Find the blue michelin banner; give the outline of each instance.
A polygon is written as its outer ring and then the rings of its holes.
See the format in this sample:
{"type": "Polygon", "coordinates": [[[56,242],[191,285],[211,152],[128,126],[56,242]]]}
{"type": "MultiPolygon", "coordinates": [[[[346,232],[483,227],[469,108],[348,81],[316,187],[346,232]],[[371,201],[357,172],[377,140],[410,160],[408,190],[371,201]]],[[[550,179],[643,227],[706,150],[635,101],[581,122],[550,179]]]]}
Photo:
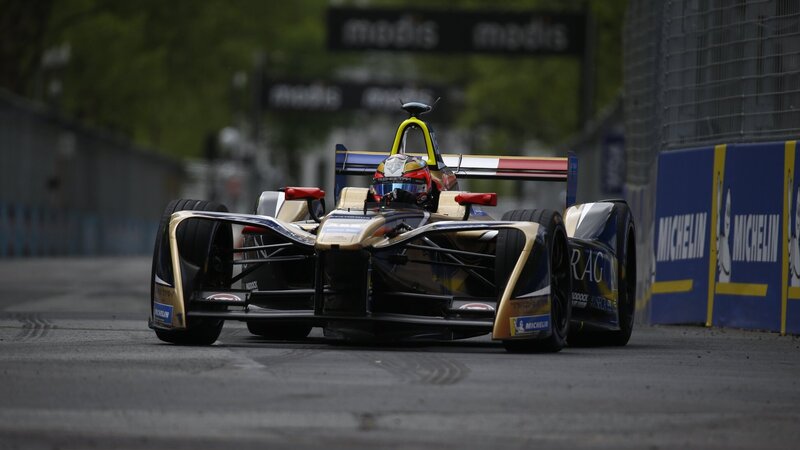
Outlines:
{"type": "Polygon", "coordinates": [[[781,265],[780,250],[784,163],[783,143],[765,144],[719,146],[715,149],[714,196],[712,200],[712,210],[716,223],[713,235],[716,253],[713,281],[715,285],[710,322],[714,325],[777,330],[780,326],[781,284],[781,265]]]}
{"type": "Polygon", "coordinates": [[[655,280],[652,290],[651,320],[655,323],[678,323],[703,322],[707,325],[726,326],[800,333],[800,207],[800,189],[794,175],[798,171],[795,141],[776,143],[721,145],[660,154],[657,189],[655,253],[655,280]]]}
{"type": "Polygon", "coordinates": [[[656,277],[652,287],[651,320],[655,323],[706,323],[707,307],[710,215],[709,206],[712,185],[709,175],[713,169],[715,150],[711,147],[661,153],[659,157],[654,248],[656,277]]]}
{"type": "Polygon", "coordinates": [[[785,168],[784,177],[785,192],[783,226],[786,231],[786,239],[781,240],[784,245],[782,257],[784,261],[782,282],[783,294],[781,309],[782,324],[781,333],[800,334],[800,182],[797,175],[800,168],[798,164],[796,141],[785,142],[784,157],[785,168]]]}

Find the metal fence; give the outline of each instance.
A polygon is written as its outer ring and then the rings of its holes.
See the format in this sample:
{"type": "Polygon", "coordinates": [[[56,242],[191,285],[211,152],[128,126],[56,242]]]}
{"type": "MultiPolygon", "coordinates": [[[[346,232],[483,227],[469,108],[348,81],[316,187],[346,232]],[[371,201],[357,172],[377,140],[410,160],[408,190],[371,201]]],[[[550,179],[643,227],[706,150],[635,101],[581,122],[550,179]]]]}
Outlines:
{"type": "Polygon", "coordinates": [[[795,0],[727,1],[694,1],[669,1],[665,8],[663,40],[663,111],[661,141],[663,147],[684,147],[701,143],[738,142],[760,140],[781,140],[796,134],[800,120],[800,2],[795,0]]]}
{"type": "Polygon", "coordinates": [[[630,0],[626,15],[624,35],[624,97],[628,196],[638,217],[640,242],[639,298],[646,300],[652,266],[653,212],[657,157],[659,152],[711,144],[777,141],[796,137],[800,132],[800,0],[630,0]]]}
{"type": "Polygon", "coordinates": [[[650,168],[660,150],[726,142],[779,141],[796,136],[800,126],[800,2],[794,0],[630,0],[624,31],[626,139],[628,146],[628,182],[645,185],[651,178],[650,168]]]}
{"type": "Polygon", "coordinates": [[[183,177],[181,164],[135,147],[125,140],[97,130],[89,129],[64,119],[42,107],[0,91],[0,257],[21,256],[145,254],[152,251],[153,240],[160,212],[168,201],[178,195],[183,177]]]}
{"type": "Polygon", "coordinates": [[[646,183],[649,178],[649,168],[660,150],[708,144],[765,141],[778,141],[796,136],[800,122],[800,2],[792,0],[631,0],[628,7],[624,36],[626,134],[629,152],[628,167],[629,181],[636,184],[646,183]]]}

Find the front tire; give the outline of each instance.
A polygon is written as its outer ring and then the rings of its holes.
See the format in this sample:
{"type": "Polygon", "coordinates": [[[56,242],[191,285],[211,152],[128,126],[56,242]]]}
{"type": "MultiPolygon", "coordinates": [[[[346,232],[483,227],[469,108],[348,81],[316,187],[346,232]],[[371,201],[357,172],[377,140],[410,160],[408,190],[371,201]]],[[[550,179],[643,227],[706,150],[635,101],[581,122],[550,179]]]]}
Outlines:
{"type": "MultiPolygon", "coordinates": [[[[232,248],[232,237],[230,226],[204,220],[190,220],[178,228],[177,236],[178,246],[181,250],[181,256],[190,263],[200,267],[207,267],[204,277],[206,283],[219,285],[230,279],[230,268],[206,263],[209,256],[209,246],[232,248]]],[[[155,334],[161,341],[182,345],[212,345],[218,338],[224,324],[223,320],[189,317],[186,322],[186,329],[171,330],[155,328],[155,334]]],[[[170,202],[162,214],[158,229],[151,271],[151,318],[153,309],[155,277],[158,265],[157,259],[166,239],[171,215],[179,211],[204,211],[227,212],[227,208],[219,203],[206,201],[180,199],[170,202]]]]}
{"type": "MultiPolygon", "coordinates": [[[[559,352],[566,344],[571,316],[571,279],[569,269],[569,256],[567,235],[561,215],[556,211],[544,209],[534,209],[532,210],[515,210],[505,213],[501,220],[508,221],[526,221],[538,223],[545,228],[545,246],[547,250],[550,281],[551,312],[550,310],[551,335],[544,339],[514,340],[504,340],[503,344],[508,352],[559,352]]],[[[514,267],[525,242],[525,238],[521,233],[503,229],[498,235],[496,257],[496,281],[500,287],[506,282],[514,267]]]]}

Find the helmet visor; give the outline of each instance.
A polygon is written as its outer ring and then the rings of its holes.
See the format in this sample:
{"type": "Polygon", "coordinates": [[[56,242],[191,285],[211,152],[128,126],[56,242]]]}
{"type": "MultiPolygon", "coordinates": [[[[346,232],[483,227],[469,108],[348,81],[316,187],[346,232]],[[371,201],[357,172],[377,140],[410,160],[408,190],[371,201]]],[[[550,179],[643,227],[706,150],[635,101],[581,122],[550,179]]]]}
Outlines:
{"type": "Polygon", "coordinates": [[[406,178],[396,179],[375,179],[373,183],[373,189],[376,195],[382,197],[396,189],[403,190],[415,194],[423,193],[427,191],[427,186],[424,180],[420,179],[406,178]]]}

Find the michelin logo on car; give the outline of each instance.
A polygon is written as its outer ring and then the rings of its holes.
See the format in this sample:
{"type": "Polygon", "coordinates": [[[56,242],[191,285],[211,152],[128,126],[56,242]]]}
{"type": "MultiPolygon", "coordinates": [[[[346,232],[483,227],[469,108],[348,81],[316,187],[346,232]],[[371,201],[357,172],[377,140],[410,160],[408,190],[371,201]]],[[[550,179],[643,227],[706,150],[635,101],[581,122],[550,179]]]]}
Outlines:
{"type": "Polygon", "coordinates": [[[171,324],[172,322],[173,307],[171,305],[167,305],[157,302],[153,302],[153,312],[154,320],[161,323],[166,324],[171,324]]]}
{"type": "Polygon", "coordinates": [[[533,316],[511,317],[511,324],[512,336],[529,334],[549,329],[549,315],[541,315],[537,316],[533,316]]]}

